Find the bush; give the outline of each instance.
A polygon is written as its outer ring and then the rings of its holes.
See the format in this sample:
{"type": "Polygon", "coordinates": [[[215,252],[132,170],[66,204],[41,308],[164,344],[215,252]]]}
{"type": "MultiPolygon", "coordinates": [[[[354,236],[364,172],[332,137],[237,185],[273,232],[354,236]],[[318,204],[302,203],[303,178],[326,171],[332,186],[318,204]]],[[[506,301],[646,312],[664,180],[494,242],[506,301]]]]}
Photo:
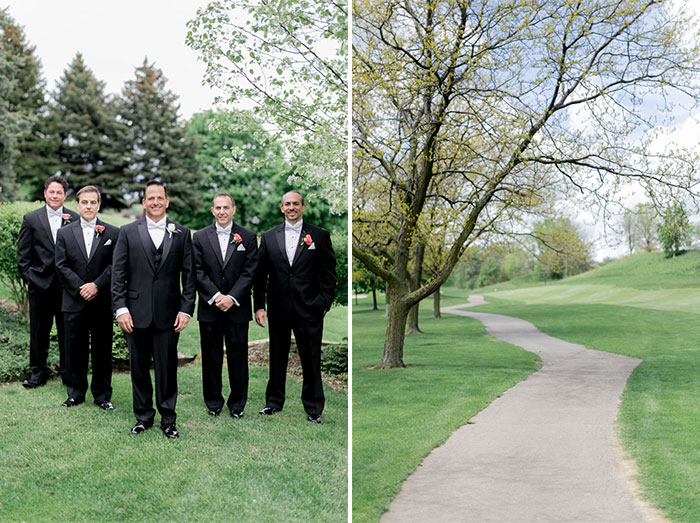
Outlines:
{"type": "Polygon", "coordinates": [[[336,259],[336,267],[337,281],[333,305],[348,305],[348,262],[347,233],[340,231],[332,234],[332,244],[336,259]]]}
{"type": "Polygon", "coordinates": [[[335,345],[326,345],[322,347],[321,362],[321,370],[324,372],[336,375],[343,374],[347,374],[348,370],[348,347],[347,342],[335,345]]]}
{"type": "Polygon", "coordinates": [[[17,202],[0,204],[0,284],[12,291],[12,299],[17,306],[24,321],[28,323],[28,313],[27,284],[20,278],[17,263],[17,245],[23,216],[41,205],[39,202],[17,202]]]}
{"type": "Polygon", "coordinates": [[[116,317],[113,319],[112,358],[113,364],[118,365],[129,365],[129,354],[127,341],[123,331],[118,325],[116,317]]]}
{"type": "MultiPolygon", "coordinates": [[[[30,341],[29,330],[17,313],[11,313],[0,307],[0,379],[7,381],[21,379],[30,375],[29,362],[29,349],[30,341]]],[[[48,360],[48,364],[54,373],[58,374],[59,352],[55,327],[51,334],[48,360]]]]}

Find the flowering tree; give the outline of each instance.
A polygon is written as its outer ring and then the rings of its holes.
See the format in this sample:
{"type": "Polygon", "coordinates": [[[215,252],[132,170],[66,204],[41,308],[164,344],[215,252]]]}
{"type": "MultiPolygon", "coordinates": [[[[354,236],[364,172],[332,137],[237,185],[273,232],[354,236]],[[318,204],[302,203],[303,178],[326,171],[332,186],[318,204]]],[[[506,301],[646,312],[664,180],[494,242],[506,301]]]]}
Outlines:
{"type": "MultiPolygon", "coordinates": [[[[235,132],[259,132],[257,138],[262,144],[267,140],[282,144],[294,169],[289,181],[292,185],[300,183],[309,191],[308,196],[318,195],[330,203],[334,213],[342,214],[347,208],[347,3],[338,1],[314,2],[303,0],[222,0],[211,2],[206,8],[198,10],[196,17],[188,23],[187,45],[198,51],[207,68],[204,81],[226,94],[216,100],[236,109],[252,104],[251,126],[240,120],[235,132]]],[[[231,157],[240,162],[251,157],[234,151],[231,157]]]]}
{"type": "Polygon", "coordinates": [[[389,317],[381,367],[403,367],[404,332],[409,308],[441,287],[464,252],[491,232],[508,231],[517,220],[549,202],[554,190],[567,196],[582,195],[603,205],[617,199],[618,189],[626,184],[641,184],[648,196],[657,201],[682,193],[691,198],[697,194],[698,152],[659,145],[658,130],[672,123],[674,101],[694,103],[700,99],[698,80],[700,61],[697,35],[688,35],[688,28],[697,27],[682,8],[662,0],[534,0],[530,1],[394,0],[354,0],[353,25],[353,255],[388,283],[389,317]],[[445,254],[428,281],[411,286],[412,258],[436,207],[454,228],[444,236],[445,254]]]}

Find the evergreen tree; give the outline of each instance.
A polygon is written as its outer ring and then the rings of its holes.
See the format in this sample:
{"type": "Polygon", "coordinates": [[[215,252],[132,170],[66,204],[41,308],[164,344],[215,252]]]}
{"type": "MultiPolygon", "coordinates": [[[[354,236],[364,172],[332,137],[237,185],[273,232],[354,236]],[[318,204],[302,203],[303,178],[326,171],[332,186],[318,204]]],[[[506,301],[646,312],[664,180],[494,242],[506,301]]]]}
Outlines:
{"type": "Polygon", "coordinates": [[[197,190],[198,181],[194,141],[187,135],[185,125],[179,122],[177,96],[165,88],[167,79],[159,69],[145,59],[142,66],[136,68],[135,79],[127,81],[122,91],[119,110],[120,118],[127,127],[127,165],[126,172],[132,192],[140,194],[146,182],[152,179],[158,179],[167,184],[171,215],[189,225],[193,211],[204,205],[197,190]]]}
{"type": "Polygon", "coordinates": [[[83,61],[82,55],[78,53],[60,80],[53,114],[55,129],[60,142],[57,154],[60,164],[60,172],[67,177],[73,191],[87,184],[97,185],[102,191],[102,207],[122,208],[126,206],[124,195],[127,185],[123,177],[124,163],[124,127],[117,119],[114,103],[108,99],[104,93],[104,82],[98,81],[92,72],[83,61]]]}
{"type": "Polygon", "coordinates": [[[41,199],[43,192],[43,184],[46,178],[54,174],[59,167],[54,154],[58,146],[50,131],[45,90],[46,83],[41,74],[41,63],[35,55],[35,47],[27,43],[23,29],[11,21],[3,25],[2,31],[4,51],[16,59],[18,67],[13,88],[8,95],[8,100],[13,110],[23,115],[31,125],[17,140],[18,154],[13,165],[18,183],[22,185],[24,194],[16,196],[32,199],[41,199]]]}
{"type": "Polygon", "coordinates": [[[0,9],[0,33],[3,37],[0,41],[0,201],[8,201],[15,198],[16,192],[16,177],[13,165],[18,155],[18,149],[17,142],[21,135],[26,132],[29,127],[29,122],[26,117],[17,107],[13,100],[16,96],[18,83],[23,61],[12,52],[12,46],[6,34],[14,24],[6,9],[0,9]]]}

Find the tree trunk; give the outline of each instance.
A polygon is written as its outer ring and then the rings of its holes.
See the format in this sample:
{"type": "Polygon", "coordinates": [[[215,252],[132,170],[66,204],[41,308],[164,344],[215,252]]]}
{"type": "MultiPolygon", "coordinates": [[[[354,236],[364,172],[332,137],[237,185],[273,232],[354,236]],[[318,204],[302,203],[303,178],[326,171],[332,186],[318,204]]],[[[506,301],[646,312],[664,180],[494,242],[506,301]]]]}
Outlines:
{"type": "Polygon", "coordinates": [[[408,314],[408,307],[400,300],[398,296],[394,296],[389,311],[383,357],[381,363],[377,368],[396,368],[405,367],[403,360],[403,350],[404,346],[406,322],[408,314]]]}
{"type": "MultiPolygon", "coordinates": [[[[416,246],[414,258],[414,273],[410,279],[410,283],[409,286],[411,291],[415,291],[420,287],[422,276],[423,263],[425,250],[425,244],[420,243],[416,246]]],[[[422,334],[423,332],[419,327],[419,310],[420,302],[418,302],[409,310],[407,334],[422,334]]]]}
{"type": "Polygon", "coordinates": [[[378,310],[377,297],[375,288],[372,289],[373,301],[373,310],[378,310]]]}
{"type": "Polygon", "coordinates": [[[434,317],[437,318],[441,318],[440,305],[440,289],[438,288],[433,295],[434,299],[434,303],[433,307],[434,311],[434,317]]]}

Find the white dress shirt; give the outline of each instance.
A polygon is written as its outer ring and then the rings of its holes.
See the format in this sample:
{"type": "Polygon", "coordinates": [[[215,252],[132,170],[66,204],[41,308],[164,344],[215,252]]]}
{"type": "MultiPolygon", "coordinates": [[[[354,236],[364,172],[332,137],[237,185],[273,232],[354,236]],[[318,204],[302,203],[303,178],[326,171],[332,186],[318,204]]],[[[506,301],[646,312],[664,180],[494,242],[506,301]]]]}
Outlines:
{"type": "Polygon", "coordinates": [[[89,222],[85,221],[81,216],[80,221],[87,255],[89,257],[94,239],[95,234],[96,218],[95,218],[89,222]]]}
{"type": "MultiPolygon", "coordinates": [[[[220,227],[220,226],[217,222],[215,225],[220,248],[222,256],[222,260],[226,258],[226,253],[230,242],[230,238],[232,227],[232,222],[225,228],[220,227]]],[[[213,304],[217,297],[221,296],[221,292],[217,291],[207,302],[210,306],[213,304]]],[[[238,302],[232,295],[226,295],[231,298],[236,306],[240,306],[238,302]]]]}
{"type": "Polygon", "coordinates": [[[60,227],[61,227],[62,223],[63,205],[58,210],[54,210],[46,204],[46,209],[49,223],[54,243],[56,242],[57,232],[60,227]]]}
{"type": "Polygon", "coordinates": [[[166,231],[167,220],[164,216],[159,222],[155,222],[148,217],[146,217],[146,221],[148,229],[149,234],[156,248],[159,248],[163,241],[166,231]]]}
{"type": "Polygon", "coordinates": [[[301,233],[303,224],[303,220],[299,220],[294,226],[285,220],[285,243],[287,256],[290,266],[294,263],[293,262],[296,250],[300,242],[301,233]]]}

